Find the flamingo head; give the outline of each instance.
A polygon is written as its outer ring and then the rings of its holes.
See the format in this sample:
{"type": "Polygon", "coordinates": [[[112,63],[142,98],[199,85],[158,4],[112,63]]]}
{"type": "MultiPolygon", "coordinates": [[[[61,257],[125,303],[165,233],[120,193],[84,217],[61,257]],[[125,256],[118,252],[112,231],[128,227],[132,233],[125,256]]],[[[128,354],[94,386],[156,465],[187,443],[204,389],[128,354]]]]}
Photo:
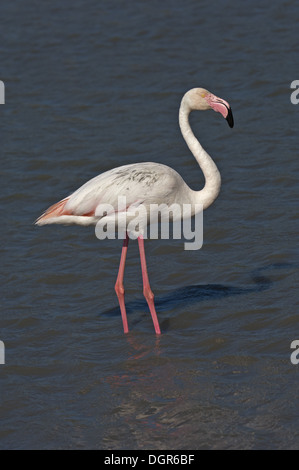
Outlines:
{"type": "Polygon", "coordinates": [[[217,112],[221,113],[228,123],[231,128],[234,126],[234,121],[232,111],[230,106],[228,102],[222,99],[211,93],[207,90],[202,88],[195,88],[186,93],[185,97],[189,106],[190,110],[205,110],[212,109],[217,112]]]}

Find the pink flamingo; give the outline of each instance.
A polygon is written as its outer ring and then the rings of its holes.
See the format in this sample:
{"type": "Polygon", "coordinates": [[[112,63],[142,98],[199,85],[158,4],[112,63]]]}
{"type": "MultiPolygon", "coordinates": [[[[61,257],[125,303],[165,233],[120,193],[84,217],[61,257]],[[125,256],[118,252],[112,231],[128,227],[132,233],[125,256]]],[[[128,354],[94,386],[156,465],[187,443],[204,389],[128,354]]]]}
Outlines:
{"type": "MultiPolygon", "coordinates": [[[[97,210],[100,204],[109,204],[117,208],[118,196],[125,196],[128,204],[142,203],[148,208],[150,204],[172,203],[189,204],[194,208],[196,204],[200,204],[204,210],[211,205],[219,194],[221,183],[220,173],[212,159],[203,148],[193,133],[189,123],[189,115],[191,111],[212,109],[220,113],[227,120],[230,127],[234,125],[232,112],[229,103],[202,88],[195,88],[188,91],[183,97],[179,111],[179,123],[182,134],[190,150],[193,154],[203,172],[205,179],[204,188],[199,191],[192,190],[175,170],[165,165],[151,162],[125,165],[100,174],[87,182],[72,194],[53,205],[36,220],[36,225],[61,224],[96,225],[100,219],[97,210]]],[[[138,237],[143,283],[143,292],[150,310],[156,334],[161,334],[154,302],[154,295],[150,286],[147,269],[144,246],[144,239],[142,235],[138,237]]],[[[118,274],[115,286],[115,290],[118,298],[125,334],[129,331],[124,298],[124,288],[123,284],[125,264],[129,240],[127,232],[123,244],[118,274]]],[[[192,216],[196,212],[192,210],[192,216]]]]}

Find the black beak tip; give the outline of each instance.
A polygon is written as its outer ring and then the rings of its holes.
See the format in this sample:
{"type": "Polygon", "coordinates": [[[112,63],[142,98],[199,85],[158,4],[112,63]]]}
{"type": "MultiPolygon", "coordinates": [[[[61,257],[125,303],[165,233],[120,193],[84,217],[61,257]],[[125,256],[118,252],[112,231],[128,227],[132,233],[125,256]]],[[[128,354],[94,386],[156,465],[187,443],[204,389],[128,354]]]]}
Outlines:
{"type": "Polygon", "coordinates": [[[226,118],[227,121],[230,128],[233,128],[234,126],[234,121],[232,111],[230,107],[228,110],[228,114],[226,118]]]}

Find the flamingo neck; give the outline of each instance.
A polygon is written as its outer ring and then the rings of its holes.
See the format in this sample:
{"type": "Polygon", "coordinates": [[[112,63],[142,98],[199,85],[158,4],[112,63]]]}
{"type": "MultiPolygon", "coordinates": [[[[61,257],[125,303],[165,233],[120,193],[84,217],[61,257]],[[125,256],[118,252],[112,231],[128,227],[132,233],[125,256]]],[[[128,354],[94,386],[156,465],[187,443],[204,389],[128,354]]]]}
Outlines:
{"type": "Polygon", "coordinates": [[[199,191],[193,191],[190,187],[192,203],[202,204],[204,209],[210,206],[216,199],[219,193],[221,185],[221,178],[220,173],[216,165],[210,156],[203,148],[195,136],[190,126],[189,119],[189,115],[192,110],[184,100],[183,97],[179,112],[179,123],[182,134],[190,150],[193,154],[203,173],[205,178],[205,185],[203,189],[199,191]]]}

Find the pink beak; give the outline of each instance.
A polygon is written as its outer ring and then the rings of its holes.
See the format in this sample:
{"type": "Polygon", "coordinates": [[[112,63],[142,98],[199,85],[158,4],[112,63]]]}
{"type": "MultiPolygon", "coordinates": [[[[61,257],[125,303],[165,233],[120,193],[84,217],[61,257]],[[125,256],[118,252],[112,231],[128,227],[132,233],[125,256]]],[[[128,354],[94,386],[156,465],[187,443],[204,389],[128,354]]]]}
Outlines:
{"type": "Polygon", "coordinates": [[[225,119],[226,119],[228,123],[231,128],[234,126],[234,122],[231,108],[228,102],[212,94],[210,94],[206,96],[206,100],[213,110],[217,112],[220,112],[225,119]]]}

